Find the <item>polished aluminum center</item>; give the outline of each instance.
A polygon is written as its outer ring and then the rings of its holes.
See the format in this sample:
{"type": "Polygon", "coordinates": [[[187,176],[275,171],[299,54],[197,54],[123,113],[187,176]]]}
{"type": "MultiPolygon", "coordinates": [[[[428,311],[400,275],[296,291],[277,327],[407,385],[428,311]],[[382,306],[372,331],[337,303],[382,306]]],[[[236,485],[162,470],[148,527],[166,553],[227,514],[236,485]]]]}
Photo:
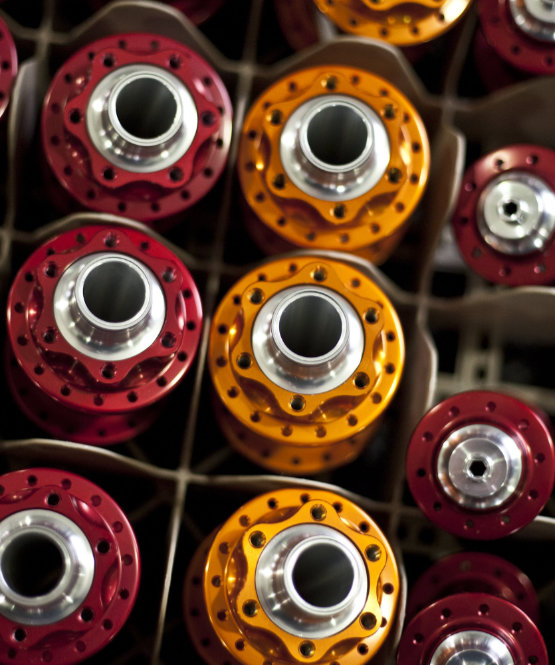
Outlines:
{"type": "Polygon", "coordinates": [[[440,643],[429,661],[429,665],[516,665],[507,644],[490,633],[474,630],[467,630],[455,633],[449,636],[440,643]]]}
{"type": "Polygon", "coordinates": [[[533,38],[541,41],[550,42],[555,42],[555,2],[547,0],[509,0],[509,6],[512,17],[517,26],[524,32],[533,38]]]}
{"type": "Polygon", "coordinates": [[[487,243],[496,250],[510,255],[520,255],[543,250],[555,228],[555,193],[543,180],[525,172],[514,171],[497,176],[483,190],[478,201],[477,212],[478,229],[487,243]]]}
{"type": "Polygon", "coordinates": [[[160,283],[154,274],[146,265],[130,256],[113,252],[100,252],[80,258],[69,266],[60,277],[54,293],[54,315],[59,331],[72,346],[85,355],[102,360],[116,361],[136,356],[151,346],[161,331],[165,320],[166,310],[165,297],[160,283]]]}
{"type": "Polygon", "coordinates": [[[335,529],[324,525],[310,524],[300,524],[286,529],[269,540],[261,554],[255,571],[255,583],[258,599],[267,616],[278,626],[289,633],[297,636],[318,639],[336,634],[351,624],[363,610],[367,597],[369,584],[367,570],[361,554],[351,540],[335,529]],[[330,605],[315,605],[306,601],[295,585],[295,568],[300,557],[312,548],[316,549],[315,564],[310,576],[315,578],[327,572],[329,564],[325,556],[329,547],[336,548],[342,559],[342,565],[352,580],[350,587],[338,603],[335,595],[330,605]]]}
{"type": "Polygon", "coordinates": [[[359,366],[364,349],[364,332],[361,321],[356,311],[346,299],[331,289],[309,285],[299,285],[285,289],[268,299],[256,316],[252,331],[252,343],[255,359],[262,372],[275,384],[287,390],[307,394],[318,394],[331,390],[345,382],[359,366]]]}
{"type": "Polygon", "coordinates": [[[485,424],[477,424],[465,426],[453,431],[441,445],[437,462],[437,474],[440,482],[447,495],[460,505],[477,510],[487,510],[505,503],[515,492],[519,484],[523,471],[523,457],[520,447],[514,439],[499,428],[485,424]]]}
{"type": "Polygon", "coordinates": [[[87,596],[92,585],[95,567],[95,562],[92,548],[83,531],[73,522],[65,516],[53,511],[40,509],[32,509],[14,513],[0,522],[0,613],[10,621],[27,625],[48,625],[59,621],[68,616],[80,606],[87,596]],[[7,581],[10,577],[7,567],[17,565],[17,561],[12,561],[9,552],[11,547],[17,546],[17,541],[30,536],[50,540],[58,549],[63,562],[61,575],[54,587],[43,595],[33,596],[23,595],[11,587],[7,581]]]}
{"type": "Polygon", "coordinates": [[[280,140],[280,155],[284,170],[297,187],[307,194],[316,198],[332,201],[346,201],[361,196],[373,188],[384,174],[390,159],[390,147],[388,134],[382,120],[373,109],[356,98],[345,95],[327,95],[310,99],[295,110],[284,125],[280,140]]]}
{"type": "Polygon", "coordinates": [[[111,163],[128,171],[140,173],[149,173],[169,167],[184,155],[192,143],[198,127],[198,114],[194,100],[184,83],[177,77],[163,68],[144,63],[117,68],[101,79],[92,93],[86,111],[86,123],[89,136],[98,151],[111,163]]]}

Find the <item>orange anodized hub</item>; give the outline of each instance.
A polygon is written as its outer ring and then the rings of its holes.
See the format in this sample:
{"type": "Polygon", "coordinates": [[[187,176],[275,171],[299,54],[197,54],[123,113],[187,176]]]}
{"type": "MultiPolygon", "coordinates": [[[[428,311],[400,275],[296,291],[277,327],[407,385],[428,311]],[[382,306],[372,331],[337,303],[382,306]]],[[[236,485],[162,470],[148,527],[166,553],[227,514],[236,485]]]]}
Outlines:
{"type": "Polygon", "coordinates": [[[243,665],[331,664],[339,661],[343,665],[362,665],[374,656],[389,634],[397,612],[400,582],[395,556],[383,533],[366,513],[352,502],[332,492],[297,489],[280,489],[260,496],[243,505],[197,552],[187,572],[184,595],[186,622],[195,647],[208,664],[217,665],[226,662],[243,665]]]}
{"type": "Polygon", "coordinates": [[[396,0],[314,0],[316,6],[343,31],[361,36],[385,40],[398,46],[410,46],[427,42],[440,36],[452,27],[462,16],[470,5],[470,0],[418,0],[414,1],[396,0]]]}
{"type": "Polygon", "coordinates": [[[313,256],[275,260],[244,276],[225,296],[214,316],[209,345],[209,367],[217,395],[216,412],[226,437],[238,451],[256,463],[273,471],[295,474],[312,474],[347,463],[360,453],[378,426],[380,417],[398,388],[404,361],[404,344],[402,328],[393,306],[380,288],[360,270],[339,261],[313,256]]]}
{"type": "Polygon", "coordinates": [[[430,151],[425,127],[415,108],[403,94],[389,82],[367,71],[349,67],[332,65],[296,71],[279,80],[264,92],[251,108],[244,124],[240,142],[238,164],[240,181],[245,198],[254,215],[247,218],[253,237],[268,254],[299,247],[342,250],[361,255],[375,263],[383,262],[393,250],[403,235],[409,217],[422,197],[429,174],[430,151]]]}

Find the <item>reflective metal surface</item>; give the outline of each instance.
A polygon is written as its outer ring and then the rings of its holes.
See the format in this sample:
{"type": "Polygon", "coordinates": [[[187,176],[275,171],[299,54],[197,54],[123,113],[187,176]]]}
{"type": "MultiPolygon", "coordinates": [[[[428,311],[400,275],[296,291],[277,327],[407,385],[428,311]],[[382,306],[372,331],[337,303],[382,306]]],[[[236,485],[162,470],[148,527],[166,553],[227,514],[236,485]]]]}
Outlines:
{"type": "Polygon", "coordinates": [[[132,172],[145,173],[157,171],[170,166],[183,156],[193,141],[198,124],[198,114],[193,98],[181,80],[166,70],[144,63],[117,68],[103,78],[92,93],[86,112],[86,122],[89,135],[97,150],[111,163],[132,172]]]}
{"type": "Polygon", "coordinates": [[[291,180],[304,192],[317,198],[332,201],[351,200],[371,190],[384,174],[390,159],[389,139],[383,122],[373,109],[356,98],[346,95],[328,95],[311,99],[298,107],[291,115],[283,128],[280,140],[280,154],[284,169],[291,180]]]}
{"type": "Polygon", "coordinates": [[[547,42],[555,42],[555,3],[548,0],[509,0],[508,4],[510,9],[511,15],[517,26],[524,32],[532,38],[547,42]]]}
{"type": "Polygon", "coordinates": [[[72,346],[86,355],[95,358],[115,361],[133,357],[150,347],[160,332],[164,323],[166,311],[165,299],[160,283],[154,274],[144,263],[122,253],[98,252],[84,257],[71,264],[60,277],[54,293],[54,311],[55,319],[61,333],[72,346]]]}
{"type": "MultiPolygon", "coordinates": [[[[0,522],[0,613],[12,621],[35,626],[52,624],[66,617],[78,608],[87,596],[93,581],[95,566],[93,551],[83,531],[73,522],[65,516],[50,510],[30,509],[14,513],[0,522]],[[21,570],[24,563],[48,552],[53,564],[50,577],[52,583],[45,587],[45,579],[38,580],[35,590],[25,578],[32,574],[31,569],[21,570]]],[[[44,562],[35,558],[34,565],[44,569],[44,562]]]]}
{"type": "Polygon", "coordinates": [[[515,665],[515,662],[505,642],[490,633],[474,630],[466,630],[451,635],[441,642],[435,651],[430,661],[430,665],[515,665]]]}
{"type": "Polygon", "coordinates": [[[364,333],[360,319],[355,309],[344,297],[330,289],[311,285],[299,285],[285,289],[271,297],[262,307],[257,315],[253,326],[252,337],[253,353],[260,368],[269,379],[284,389],[310,394],[319,394],[335,388],[345,382],[358,367],[364,350],[364,333]]]}
{"type": "Polygon", "coordinates": [[[280,627],[289,633],[302,637],[322,638],[338,633],[354,621],[364,607],[368,591],[368,582],[366,568],[360,553],[349,539],[334,528],[315,524],[300,524],[287,529],[273,537],[260,556],[255,575],[255,581],[258,598],[267,615],[280,627]]]}
{"type": "Polygon", "coordinates": [[[446,493],[460,505],[477,510],[486,510],[502,504],[510,498],[518,487],[523,471],[522,453],[515,440],[499,428],[484,424],[477,424],[462,427],[453,431],[441,445],[437,462],[437,475],[446,493]]]}
{"type": "Polygon", "coordinates": [[[478,227],[486,242],[498,251],[513,255],[524,254],[543,249],[555,229],[555,193],[546,183],[536,176],[524,172],[514,171],[495,177],[484,189],[478,202],[477,211],[478,227]]]}

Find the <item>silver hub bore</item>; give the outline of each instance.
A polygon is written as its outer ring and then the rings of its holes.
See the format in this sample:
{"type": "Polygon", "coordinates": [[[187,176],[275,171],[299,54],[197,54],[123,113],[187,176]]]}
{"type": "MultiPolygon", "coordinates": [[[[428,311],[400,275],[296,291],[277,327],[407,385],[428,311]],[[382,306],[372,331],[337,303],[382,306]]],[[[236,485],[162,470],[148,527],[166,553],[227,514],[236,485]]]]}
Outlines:
{"type": "Polygon", "coordinates": [[[509,6],[513,20],[520,29],[533,38],[541,41],[550,42],[555,41],[555,2],[547,0],[509,0],[509,6]]]}
{"type": "Polygon", "coordinates": [[[86,122],[89,135],[96,148],[109,162],[128,171],[140,173],[149,173],[169,167],[184,155],[192,143],[198,127],[198,115],[195,103],[188,89],[180,79],[163,68],[147,64],[119,67],[101,79],[91,95],[86,112],[86,122]]]}
{"type": "Polygon", "coordinates": [[[372,189],[384,174],[390,159],[390,146],[387,132],[382,121],[372,108],[355,98],[345,95],[315,97],[300,106],[291,114],[282,131],[280,141],[280,155],[283,167],[290,179],[304,192],[316,198],[333,201],[350,200],[362,195],[372,189]]]}
{"type": "Polygon", "coordinates": [[[544,181],[528,173],[515,171],[500,175],[491,181],[484,189],[479,199],[477,213],[478,227],[485,241],[496,250],[506,254],[520,255],[543,250],[555,228],[555,194],[544,181]]]}
{"type": "Polygon", "coordinates": [[[368,575],[363,559],[358,550],[348,538],[335,529],[324,525],[300,524],[287,529],[272,538],[265,547],[258,562],[255,574],[255,582],[258,599],[267,616],[278,626],[289,633],[301,637],[322,638],[336,634],[352,623],[364,608],[368,591],[368,575]]]}
{"type": "Polygon", "coordinates": [[[484,424],[477,424],[462,427],[452,432],[442,444],[439,453],[437,463],[437,472],[440,483],[449,497],[462,506],[476,510],[487,510],[505,503],[515,492],[519,484],[523,470],[522,452],[515,440],[499,428],[484,424]]]}
{"type": "Polygon", "coordinates": [[[74,348],[88,356],[103,360],[117,361],[136,356],[151,346],[159,334],[165,321],[166,309],[164,293],[156,276],[145,264],[127,255],[113,252],[101,252],[82,257],[69,266],[60,277],[54,293],[54,312],[56,323],[62,335],[74,348]]]}
{"type": "Polygon", "coordinates": [[[345,298],[330,289],[310,285],[301,285],[285,289],[271,297],[263,306],[255,319],[252,334],[253,352],[258,365],[264,374],[275,384],[287,390],[308,394],[317,394],[331,390],[345,382],[359,366],[364,349],[364,332],[358,314],[345,298]]]}
{"type": "Polygon", "coordinates": [[[86,598],[92,585],[95,567],[93,551],[83,531],[73,522],[65,516],[50,510],[32,509],[14,513],[0,522],[0,613],[11,621],[28,625],[47,625],[57,622],[71,614],[86,598]]]}
{"type": "Polygon", "coordinates": [[[490,633],[474,630],[466,630],[451,635],[441,642],[430,659],[430,665],[515,665],[515,662],[505,642],[490,633]]]}

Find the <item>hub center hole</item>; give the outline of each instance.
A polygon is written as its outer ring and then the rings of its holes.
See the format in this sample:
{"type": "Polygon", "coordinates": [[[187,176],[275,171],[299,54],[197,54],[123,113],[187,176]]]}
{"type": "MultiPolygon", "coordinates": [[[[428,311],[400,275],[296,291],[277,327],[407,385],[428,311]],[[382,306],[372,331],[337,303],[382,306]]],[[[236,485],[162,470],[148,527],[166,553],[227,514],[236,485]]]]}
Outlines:
{"type": "Polygon", "coordinates": [[[147,295],[144,282],[136,268],[124,262],[116,260],[111,260],[102,263],[91,270],[84,280],[83,289],[83,295],[86,306],[94,316],[103,321],[110,323],[120,323],[131,319],[139,313],[143,306],[147,295]]]}
{"type": "Polygon", "coordinates": [[[317,159],[332,166],[338,166],[347,165],[358,159],[365,149],[368,139],[368,129],[360,113],[348,105],[340,104],[335,104],[325,107],[319,111],[310,119],[307,130],[307,139],[310,149],[317,159]]]}
{"type": "Polygon", "coordinates": [[[503,203],[501,207],[503,214],[507,221],[511,224],[516,224],[520,223],[519,214],[521,210],[519,203],[513,200],[510,200],[503,203]]]}
{"type": "Polygon", "coordinates": [[[164,135],[170,130],[177,114],[178,108],[175,96],[167,86],[156,78],[143,77],[132,80],[119,91],[115,104],[116,115],[123,129],[133,136],[143,140],[153,139],[164,135]]]}
{"type": "Polygon", "coordinates": [[[337,310],[327,299],[314,295],[308,295],[296,299],[284,308],[279,321],[279,332],[284,343],[290,351],[302,357],[311,358],[319,357],[328,353],[336,347],[342,335],[342,320],[337,310]]]}
{"type": "Polygon", "coordinates": [[[292,577],[293,583],[299,595],[308,603],[317,607],[332,607],[342,602],[348,595],[352,587],[354,579],[354,571],[351,563],[345,554],[337,546],[326,544],[316,544],[306,548],[299,556],[294,567],[292,577]]]}
{"type": "Polygon", "coordinates": [[[54,589],[61,581],[64,571],[64,559],[62,553],[56,543],[46,535],[40,534],[22,534],[13,539],[4,552],[1,563],[2,574],[8,586],[16,593],[26,597],[35,597],[45,595],[54,589]]]}
{"type": "Polygon", "coordinates": [[[475,478],[482,478],[486,473],[488,469],[486,463],[482,460],[476,459],[478,460],[473,460],[469,466],[469,471],[471,475],[475,478]]]}

